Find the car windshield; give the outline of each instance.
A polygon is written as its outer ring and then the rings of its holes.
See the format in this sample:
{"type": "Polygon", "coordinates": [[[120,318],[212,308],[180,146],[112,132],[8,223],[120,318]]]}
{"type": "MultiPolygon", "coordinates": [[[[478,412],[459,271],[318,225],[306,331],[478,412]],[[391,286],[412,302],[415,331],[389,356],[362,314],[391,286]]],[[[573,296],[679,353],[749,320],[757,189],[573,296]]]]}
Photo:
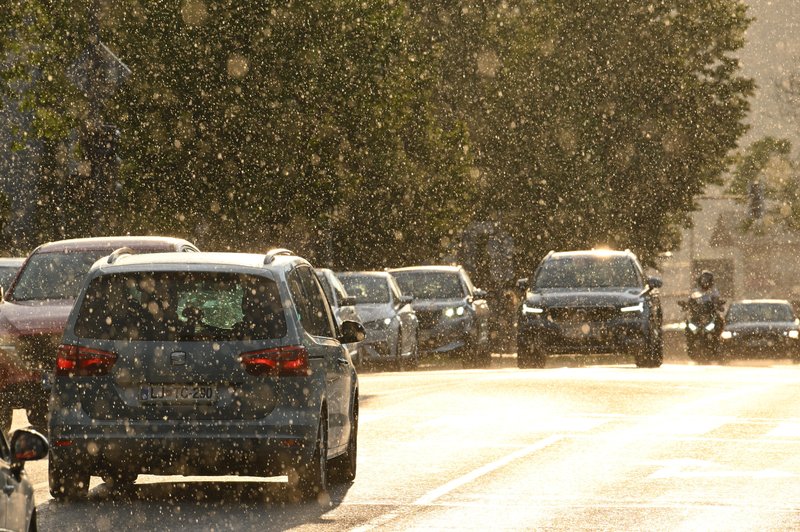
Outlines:
{"type": "Polygon", "coordinates": [[[538,272],[535,281],[535,288],[540,289],[569,288],[585,289],[602,288],[624,288],[641,286],[641,279],[632,261],[628,257],[578,256],[574,257],[562,257],[548,260],[543,263],[538,272]]]}
{"type": "Polygon", "coordinates": [[[356,304],[381,304],[390,302],[390,297],[389,288],[386,280],[383,276],[363,275],[340,275],[339,278],[348,294],[356,299],[356,304]]]}
{"type": "Polygon", "coordinates": [[[416,299],[424,300],[457,299],[465,296],[462,282],[458,272],[412,271],[403,271],[392,273],[404,294],[411,295],[416,299]]]}
{"type": "Polygon", "coordinates": [[[106,275],[93,279],[81,304],[75,328],[76,335],[83,338],[136,341],[208,341],[277,339],[286,335],[286,321],[277,285],[273,280],[258,276],[222,272],[137,272],[106,275]]]}
{"type": "Polygon", "coordinates": [[[20,267],[16,266],[0,266],[0,285],[7,291],[16,274],[20,267]]]}
{"type": "Polygon", "coordinates": [[[9,295],[9,300],[16,301],[43,300],[69,300],[77,297],[83,279],[95,261],[104,256],[110,254],[113,249],[73,252],[35,253],[26,264],[13,290],[9,295]]]}
{"type": "Polygon", "coordinates": [[[746,304],[733,304],[730,308],[726,316],[726,323],[759,322],[789,322],[794,321],[795,317],[792,307],[786,304],[774,303],[750,303],[746,304]]]}

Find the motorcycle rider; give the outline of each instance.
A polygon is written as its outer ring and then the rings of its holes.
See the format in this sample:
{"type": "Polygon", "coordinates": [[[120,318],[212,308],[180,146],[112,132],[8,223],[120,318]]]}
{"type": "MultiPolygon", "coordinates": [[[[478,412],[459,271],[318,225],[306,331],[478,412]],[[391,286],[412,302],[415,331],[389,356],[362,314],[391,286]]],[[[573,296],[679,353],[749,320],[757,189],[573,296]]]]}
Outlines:
{"type": "Polygon", "coordinates": [[[722,327],[722,312],[724,308],[724,303],[717,288],[714,285],[714,276],[712,272],[708,270],[703,270],[698,277],[696,281],[697,289],[701,294],[708,297],[714,303],[714,308],[718,314],[718,317],[716,321],[717,326],[721,331],[722,327]]]}

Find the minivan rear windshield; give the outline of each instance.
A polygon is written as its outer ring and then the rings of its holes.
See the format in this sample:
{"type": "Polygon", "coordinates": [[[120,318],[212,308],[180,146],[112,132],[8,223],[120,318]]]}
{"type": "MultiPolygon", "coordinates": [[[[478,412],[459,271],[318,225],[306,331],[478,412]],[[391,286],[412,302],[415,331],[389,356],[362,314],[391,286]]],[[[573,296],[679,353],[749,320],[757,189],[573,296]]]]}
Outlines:
{"type": "Polygon", "coordinates": [[[277,285],[273,280],[259,276],[226,272],[135,272],[104,275],[93,279],[82,301],[75,328],[76,336],[83,338],[134,341],[207,341],[278,339],[286,335],[286,320],[277,285]]]}

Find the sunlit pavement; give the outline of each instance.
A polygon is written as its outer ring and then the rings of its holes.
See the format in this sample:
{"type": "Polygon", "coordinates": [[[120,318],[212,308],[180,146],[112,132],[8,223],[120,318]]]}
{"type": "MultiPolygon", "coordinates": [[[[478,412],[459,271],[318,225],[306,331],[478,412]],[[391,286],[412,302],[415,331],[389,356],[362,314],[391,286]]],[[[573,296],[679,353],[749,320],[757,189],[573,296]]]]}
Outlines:
{"type": "Polygon", "coordinates": [[[545,370],[517,370],[513,356],[496,356],[489,370],[461,370],[455,362],[437,361],[409,373],[369,372],[361,375],[361,417],[359,472],[355,483],[332,488],[327,499],[310,503],[296,503],[281,479],[142,477],[130,493],[112,493],[96,478],[88,502],[54,503],[47,493],[46,461],[27,465],[36,490],[41,530],[161,530],[404,529],[631,529],[740,530],[798,529],[800,519],[800,367],[779,361],[738,362],[727,366],[701,366],[672,361],[659,369],[638,369],[624,360],[604,360],[588,366],[575,359],[552,359],[545,370]]]}

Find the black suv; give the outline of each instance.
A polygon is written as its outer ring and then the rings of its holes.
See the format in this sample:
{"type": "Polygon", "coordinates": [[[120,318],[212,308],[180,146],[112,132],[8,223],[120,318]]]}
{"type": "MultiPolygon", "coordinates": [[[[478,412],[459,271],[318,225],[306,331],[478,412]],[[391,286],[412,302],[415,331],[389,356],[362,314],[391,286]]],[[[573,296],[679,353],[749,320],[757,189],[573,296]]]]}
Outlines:
{"type": "Polygon", "coordinates": [[[518,332],[518,366],[543,368],[548,354],[596,354],[627,353],[633,355],[638,367],[660,367],[663,359],[661,329],[662,315],[658,291],[662,284],[660,278],[646,278],[637,257],[629,251],[590,250],[592,251],[550,252],[539,265],[531,282],[526,278],[518,282],[519,287],[527,291],[520,309],[518,332]]]}

